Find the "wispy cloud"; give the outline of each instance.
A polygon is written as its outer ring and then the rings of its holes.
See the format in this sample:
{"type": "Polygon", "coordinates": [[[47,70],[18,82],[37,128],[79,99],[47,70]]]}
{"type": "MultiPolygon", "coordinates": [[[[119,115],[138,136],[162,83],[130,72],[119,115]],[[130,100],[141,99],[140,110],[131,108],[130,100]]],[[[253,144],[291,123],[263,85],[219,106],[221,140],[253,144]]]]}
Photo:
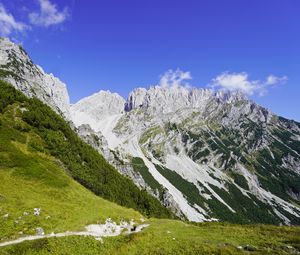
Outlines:
{"type": "Polygon", "coordinates": [[[39,2],[40,8],[39,12],[31,12],[29,15],[29,19],[30,23],[34,25],[46,27],[63,23],[67,18],[69,15],[69,11],[67,7],[65,7],[62,11],[58,10],[56,5],[48,0],[38,0],[39,2]]]}
{"type": "Polygon", "coordinates": [[[258,80],[250,80],[249,75],[245,72],[238,73],[234,73],[224,72],[212,80],[209,86],[213,88],[221,89],[233,91],[240,91],[247,95],[252,95],[257,94],[261,96],[265,95],[265,94],[269,88],[286,82],[288,78],[286,76],[278,77],[273,75],[269,75],[264,81],[258,80]]]}
{"type": "Polygon", "coordinates": [[[170,69],[162,75],[160,76],[160,80],[159,85],[162,87],[180,87],[178,86],[190,87],[190,85],[188,81],[192,79],[190,72],[185,72],[179,69],[175,70],[170,69]]]}
{"type": "Polygon", "coordinates": [[[3,36],[8,36],[15,32],[22,32],[30,28],[29,26],[21,22],[16,21],[13,15],[7,11],[5,7],[0,2],[0,35],[3,36]]]}

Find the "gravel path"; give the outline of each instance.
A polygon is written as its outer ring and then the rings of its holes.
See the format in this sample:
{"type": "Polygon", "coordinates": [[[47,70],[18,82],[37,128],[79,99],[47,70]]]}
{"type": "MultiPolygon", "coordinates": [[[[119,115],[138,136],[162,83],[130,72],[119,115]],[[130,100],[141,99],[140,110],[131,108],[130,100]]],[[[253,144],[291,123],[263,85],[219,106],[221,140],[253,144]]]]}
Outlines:
{"type": "Polygon", "coordinates": [[[102,237],[108,237],[117,236],[121,234],[121,233],[128,234],[136,233],[149,226],[149,224],[143,224],[133,227],[133,224],[124,222],[119,225],[116,224],[110,220],[107,220],[105,224],[94,224],[86,226],[86,231],[72,232],[69,231],[61,233],[55,233],[43,235],[38,235],[22,237],[17,239],[5,242],[0,243],[0,247],[21,243],[25,241],[35,240],[39,239],[55,237],[76,236],[91,236],[100,241],[102,241],[102,237]]]}

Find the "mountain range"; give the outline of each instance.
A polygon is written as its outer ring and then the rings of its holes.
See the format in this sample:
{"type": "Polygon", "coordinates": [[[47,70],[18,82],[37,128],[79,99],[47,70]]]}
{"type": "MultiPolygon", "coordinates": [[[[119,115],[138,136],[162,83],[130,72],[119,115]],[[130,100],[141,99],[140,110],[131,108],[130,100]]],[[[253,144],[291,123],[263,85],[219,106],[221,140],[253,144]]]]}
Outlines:
{"type": "MultiPolygon", "coordinates": [[[[66,85],[51,74],[45,73],[42,68],[34,64],[23,48],[3,38],[0,42],[0,75],[2,80],[11,84],[28,97],[39,99],[64,118],[81,138],[95,149],[124,176],[129,177],[142,191],[146,191],[163,205],[180,218],[196,222],[207,221],[227,221],[237,223],[261,223],[295,225],[300,224],[300,123],[278,116],[267,109],[258,105],[239,92],[215,91],[209,89],[189,88],[182,86],[152,86],[147,89],[139,88],[132,91],[126,100],[115,92],[103,91],[82,99],[74,104],[70,104],[66,85]]],[[[79,179],[82,184],[87,180],[79,179]]]]}

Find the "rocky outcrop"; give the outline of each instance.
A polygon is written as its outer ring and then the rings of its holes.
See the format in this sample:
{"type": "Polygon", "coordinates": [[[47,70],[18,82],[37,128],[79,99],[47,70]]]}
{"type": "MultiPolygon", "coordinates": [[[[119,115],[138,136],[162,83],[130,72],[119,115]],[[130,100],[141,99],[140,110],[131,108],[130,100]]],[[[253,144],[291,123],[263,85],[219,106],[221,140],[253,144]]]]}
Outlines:
{"type": "Polygon", "coordinates": [[[223,220],[247,223],[252,222],[295,224],[300,224],[299,184],[300,180],[300,124],[274,115],[271,111],[258,105],[239,92],[214,91],[209,89],[191,88],[177,85],[167,86],[153,86],[148,89],[138,88],[132,91],[126,100],[119,95],[108,91],[101,91],[70,106],[66,86],[51,74],[47,74],[38,66],[33,63],[22,47],[14,44],[7,39],[0,39],[0,78],[11,83],[28,97],[37,97],[63,116],[78,133],[81,138],[92,146],[110,163],[117,168],[119,172],[131,178],[140,188],[148,191],[179,216],[195,221],[223,220]]]}
{"type": "Polygon", "coordinates": [[[138,184],[137,175],[130,166],[131,157],[139,157],[145,164],[140,171],[147,171],[165,190],[158,195],[156,188],[152,189],[153,183],[147,173],[143,178],[148,191],[158,197],[163,204],[178,215],[196,221],[216,220],[216,218],[227,220],[224,212],[238,218],[241,212],[246,219],[255,222],[261,217],[246,213],[240,205],[236,204],[234,200],[243,198],[247,203],[250,211],[255,211],[259,214],[265,213],[266,208],[273,208],[264,221],[274,222],[279,221],[286,224],[296,223],[300,213],[299,207],[283,199],[287,196],[298,201],[299,189],[290,178],[299,178],[292,173],[298,174],[299,150],[296,151],[300,135],[299,124],[279,118],[270,111],[249,100],[239,92],[230,92],[175,86],[168,87],[154,86],[148,89],[138,88],[130,93],[126,102],[117,95],[105,94],[109,101],[118,99],[120,103],[113,107],[107,105],[101,94],[87,98],[72,107],[72,116],[76,123],[88,123],[105,137],[109,148],[118,158],[118,162],[126,162],[126,170],[121,170],[123,165],[111,162],[122,172],[126,172],[138,184]],[[274,184],[287,185],[285,191],[271,193],[269,189],[274,184]],[[275,175],[280,175],[282,179],[277,179],[275,175]],[[285,178],[291,180],[286,183],[285,178]],[[98,102],[94,99],[98,97],[98,102]]]}
{"type": "Polygon", "coordinates": [[[84,124],[77,127],[77,132],[81,139],[90,145],[95,149],[111,164],[116,167],[117,170],[122,174],[131,178],[138,187],[143,188],[148,188],[144,181],[140,174],[134,171],[132,165],[127,162],[122,161],[117,154],[109,149],[108,144],[106,139],[101,132],[95,132],[88,124],[84,124]]]}
{"type": "Polygon", "coordinates": [[[52,74],[48,74],[39,66],[34,64],[23,48],[19,45],[12,43],[8,38],[0,38],[0,79],[8,82],[29,97],[36,97],[48,105],[58,113],[68,120],[70,120],[70,103],[66,85],[52,74]]]}

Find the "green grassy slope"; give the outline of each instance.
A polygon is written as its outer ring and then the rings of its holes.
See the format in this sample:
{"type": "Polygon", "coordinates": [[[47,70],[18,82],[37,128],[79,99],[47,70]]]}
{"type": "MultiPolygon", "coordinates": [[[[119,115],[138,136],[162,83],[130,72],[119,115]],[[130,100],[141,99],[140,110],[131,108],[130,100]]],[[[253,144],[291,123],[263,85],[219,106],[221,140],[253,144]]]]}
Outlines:
{"type": "MultiPolygon", "coordinates": [[[[1,134],[0,139],[2,142],[0,149],[1,153],[0,168],[11,170],[18,166],[18,172],[26,178],[32,180],[38,177],[42,178],[45,172],[36,174],[31,166],[26,165],[22,165],[25,160],[21,157],[12,159],[12,155],[15,153],[13,148],[17,151],[23,146],[17,144],[27,144],[25,150],[31,150],[37,153],[41,153],[53,157],[61,162],[61,167],[64,166],[66,171],[76,180],[84,186],[98,195],[104,198],[123,206],[135,209],[147,216],[162,217],[172,217],[172,214],[153,197],[145,191],[141,191],[135,186],[131,180],[121,175],[112,166],[107,163],[101,155],[90,146],[83,142],[63,119],[58,115],[49,107],[36,99],[27,99],[23,94],[4,82],[0,81],[0,128],[1,134]],[[15,141],[15,145],[10,152],[6,152],[6,144],[12,146],[11,141],[15,141]]],[[[35,158],[33,155],[32,162],[36,169],[40,166],[45,168],[44,163],[35,162],[35,158]]],[[[51,182],[46,175],[43,181],[51,182]]],[[[62,186],[65,184],[61,183],[57,186],[62,186]]]]}
{"type": "MultiPolygon", "coordinates": [[[[34,99],[28,99],[10,86],[0,81],[0,243],[24,235],[35,234],[36,228],[41,227],[48,233],[80,230],[87,224],[105,221],[109,216],[117,221],[134,218],[137,222],[141,216],[139,212],[116,204],[95,195],[95,193],[127,207],[131,206],[148,215],[154,215],[160,217],[168,217],[172,215],[153,198],[137,189],[131,181],[120,175],[117,171],[107,164],[101,156],[89,146],[82,142],[63,120],[50,109],[39,101],[34,99]],[[33,215],[34,208],[41,208],[41,214],[37,216],[33,215]],[[87,187],[94,192],[89,191],[87,187]]],[[[174,220],[168,220],[150,219],[150,226],[138,234],[124,235],[113,238],[105,238],[103,244],[91,237],[74,236],[59,238],[40,239],[0,248],[0,255],[14,254],[19,255],[46,254],[63,255],[130,254],[294,254],[300,251],[300,227],[282,227],[255,225],[232,225],[224,223],[206,223],[194,225],[174,220]]]]}
{"type": "Polygon", "coordinates": [[[61,162],[52,156],[34,148],[37,147],[43,148],[44,142],[36,133],[29,129],[23,121],[18,117],[19,105],[15,104],[7,107],[4,113],[0,114],[0,228],[0,242],[9,239],[14,239],[25,234],[35,234],[36,227],[42,227],[47,233],[81,229],[86,225],[91,223],[102,222],[109,217],[118,221],[122,219],[138,219],[142,216],[132,209],[128,209],[98,197],[94,194],[72,179],[65,170],[61,162]],[[40,216],[33,215],[34,208],[41,208],[41,212],[40,216]],[[18,129],[27,129],[27,133],[18,129]]]}
{"type": "Polygon", "coordinates": [[[46,254],[63,255],[71,255],[122,254],[136,254],[140,255],[147,254],[195,254],[199,255],[204,254],[274,254],[297,254],[300,248],[300,228],[282,227],[255,225],[235,225],[219,223],[206,223],[195,225],[187,224],[183,222],[172,220],[158,220],[154,219],[150,221],[150,227],[137,234],[120,236],[113,238],[105,238],[103,244],[90,237],[77,237],[53,238],[28,242],[0,249],[0,255],[14,254],[19,255],[42,255],[46,254]]]}

